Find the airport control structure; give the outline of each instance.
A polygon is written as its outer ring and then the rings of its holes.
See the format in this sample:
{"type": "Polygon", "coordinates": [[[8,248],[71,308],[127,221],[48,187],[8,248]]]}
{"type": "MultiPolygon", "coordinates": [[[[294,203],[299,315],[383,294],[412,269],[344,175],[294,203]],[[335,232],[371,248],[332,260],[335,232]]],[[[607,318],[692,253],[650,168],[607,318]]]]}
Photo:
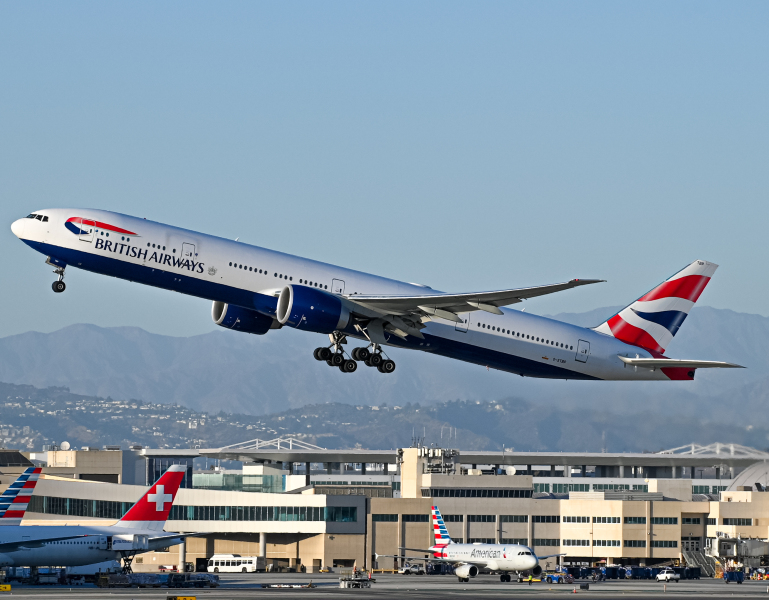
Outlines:
{"type": "Polygon", "coordinates": [[[54,445],[42,452],[0,451],[0,485],[7,486],[26,468],[34,464],[44,468],[22,524],[113,524],[171,464],[185,465],[186,473],[165,530],[195,534],[183,544],[136,556],[133,571],[155,572],[168,568],[204,570],[213,554],[233,554],[262,557],[267,569],[317,572],[330,568],[394,569],[415,555],[401,548],[429,548],[432,542],[431,506],[439,507],[453,542],[525,544],[539,556],[561,554],[541,566],[686,565],[700,567],[705,575],[715,575],[717,565],[759,567],[769,560],[769,453],[731,444],[693,445],[656,453],[491,452],[423,446],[386,450],[326,450],[289,437],[266,441],[256,440],[217,449],[88,448],[65,451],[54,445]]]}

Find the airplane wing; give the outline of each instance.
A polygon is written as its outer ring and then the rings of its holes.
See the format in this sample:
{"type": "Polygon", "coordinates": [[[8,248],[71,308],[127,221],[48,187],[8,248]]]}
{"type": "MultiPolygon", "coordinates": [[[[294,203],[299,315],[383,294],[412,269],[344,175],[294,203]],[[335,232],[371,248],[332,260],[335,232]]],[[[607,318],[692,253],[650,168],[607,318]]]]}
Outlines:
{"type": "Polygon", "coordinates": [[[549,294],[584,285],[601,282],[605,280],[587,279],[574,279],[567,282],[541,286],[494,291],[465,293],[461,294],[430,294],[410,296],[390,296],[353,294],[344,296],[348,300],[383,314],[410,315],[417,313],[437,316],[458,322],[462,321],[455,314],[480,310],[496,314],[502,314],[498,307],[518,303],[525,299],[549,294]]]}
{"type": "Polygon", "coordinates": [[[154,536],[149,538],[149,542],[156,541],[161,541],[191,537],[195,537],[204,536],[209,533],[203,532],[199,532],[197,533],[174,533],[162,536],[154,536]]]}
{"type": "Polygon", "coordinates": [[[715,361],[686,360],[672,359],[642,358],[631,358],[623,356],[619,356],[621,361],[630,366],[653,369],[662,368],[669,368],[673,367],[684,368],[745,368],[743,366],[731,363],[715,361]]]}
{"type": "Polygon", "coordinates": [[[561,553],[559,554],[555,554],[538,556],[535,557],[539,560],[547,558],[555,557],[560,556],[566,556],[566,553],[561,553]]]}
{"type": "Polygon", "coordinates": [[[86,534],[81,535],[75,535],[55,537],[47,538],[22,540],[11,542],[0,543],[0,552],[9,551],[13,551],[20,548],[34,548],[41,547],[47,543],[58,541],[60,541],[90,537],[97,537],[96,535],[86,534]]]}

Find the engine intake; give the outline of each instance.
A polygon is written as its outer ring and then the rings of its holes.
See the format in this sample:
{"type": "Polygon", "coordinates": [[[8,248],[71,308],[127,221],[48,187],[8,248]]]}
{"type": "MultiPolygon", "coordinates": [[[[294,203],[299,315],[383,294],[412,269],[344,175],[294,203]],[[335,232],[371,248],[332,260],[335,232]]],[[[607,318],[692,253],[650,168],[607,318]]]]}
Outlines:
{"type": "Polygon", "coordinates": [[[281,292],[278,299],[276,314],[279,324],[285,325],[319,333],[331,333],[345,328],[350,320],[350,313],[339,297],[320,290],[304,286],[287,285],[281,292]]]}
{"type": "Polygon", "coordinates": [[[214,301],[212,308],[212,317],[215,324],[230,329],[258,335],[262,335],[271,329],[281,328],[281,325],[273,318],[253,310],[246,309],[238,306],[229,305],[225,303],[214,301]]]}
{"type": "Polygon", "coordinates": [[[464,564],[455,568],[455,576],[462,578],[466,578],[475,577],[478,573],[478,567],[474,565],[470,564],[464,564]]]}

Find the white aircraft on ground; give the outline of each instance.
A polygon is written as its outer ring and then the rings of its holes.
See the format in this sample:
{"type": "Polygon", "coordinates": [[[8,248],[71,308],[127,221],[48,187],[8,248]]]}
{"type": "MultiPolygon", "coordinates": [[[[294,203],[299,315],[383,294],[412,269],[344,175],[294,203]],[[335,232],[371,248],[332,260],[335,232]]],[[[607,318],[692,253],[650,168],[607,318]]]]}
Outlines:
{"type": "MultiPolygon", "coordinates": [[[[530,547],[518,544],[455,543],[451,540],[443,519],[437,506],[433,506],[431,511],[435,542],[433,546],[427,549],[409,548],[400,548],[404,550],[433,554],[431,558],[408,557],[412,560],[416,559],[434,563],[448,563],[454,567],[454,572],[460,582],[466,582],[477,575],[482,568],[501,573],[500,581],[509,583],[512,579],[511,573],[516,573],[516,577],[520,582],[523,572],[530,570],[534,576],[538,575],[543,571],[538,562],[542,559],[563,555],[559,554],[537,556],[530,547]]],[[[406,557],[392,556],[403,560],[406,557]]]]}
{"type": "Polygon", "coordinates": [[[181,543],[188,534],[170,533],[162,531],[185,473],[184,465],[172,465],[150,489],[128,511],[114,526],[95,526],[78,525],[72,526],[20,525],[40,474],[41,468],[29,468],[0,497],[0,567],[13,566],[72,566],[87,565],[109,560],[125,559],[129,570],[133,555],[181,543]]]}
{"type": "Polygon", "coordinates": [[[45,256],[59,278],[51,285],[56,293],[65,291],[64,274],[68,266],[212,300],[212,318],[218,326],[260,335],[285,326],[329,335],[331,344],[315,349],[315,358],[348,373],[356,370],[358,361],[389,374],[396,366],[382,350],[385,345],[419,350],[529,377],[590,380],[693,380],[696,368],[739,367],[725,362],[669,359],[663,354],[718,266],[698,259],[596,328],[580,327],[505,307],[530,298],[600,282],[594,279],[575,279],[557,284],[483,292],[443,293],[422,285],[406,283],[113,212],[83,209],[53,209],[37,211],[11,224],[14,235],[45,256]],[[348,353],[342,348],[350,337],[365,343],[348,353]]]}

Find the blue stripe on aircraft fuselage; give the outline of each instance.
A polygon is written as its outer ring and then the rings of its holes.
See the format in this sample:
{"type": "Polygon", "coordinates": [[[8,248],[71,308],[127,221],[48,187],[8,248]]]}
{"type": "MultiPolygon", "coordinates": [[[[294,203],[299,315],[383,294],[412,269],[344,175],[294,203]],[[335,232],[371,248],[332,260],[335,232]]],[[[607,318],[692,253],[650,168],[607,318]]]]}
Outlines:
{"type": "Polygon", "coordinates": [[[637,315],[646,320],[664,326],[674,337],[688,315],[687,313],[680,311],[641,312],[635,309],[631,309],[637,315]]]}
{"type": "MultiPolygon", "coordinates": [[[[274,316],[277,306],[277,298],[204,279],[200,279],[110,257],[28,240],[21,240],[42,254],[56,258],[71,266],[96,273],[115,277],[193,296],[243,307],[274,316]]],[[[425,340],[411,338],[406,340],[390,334],[388,341],[392,346],[421,350],[442,356],[525,376],[541,378],[587,380],[598,380],[599,378],[549,364],[463,342],[424,333],[425,340]],[[419,343],[429,343],[430,347],[420,346],[419,343]]],[[[345,333],[358,338],[358,333],[351,325],[345,333]]]]}

